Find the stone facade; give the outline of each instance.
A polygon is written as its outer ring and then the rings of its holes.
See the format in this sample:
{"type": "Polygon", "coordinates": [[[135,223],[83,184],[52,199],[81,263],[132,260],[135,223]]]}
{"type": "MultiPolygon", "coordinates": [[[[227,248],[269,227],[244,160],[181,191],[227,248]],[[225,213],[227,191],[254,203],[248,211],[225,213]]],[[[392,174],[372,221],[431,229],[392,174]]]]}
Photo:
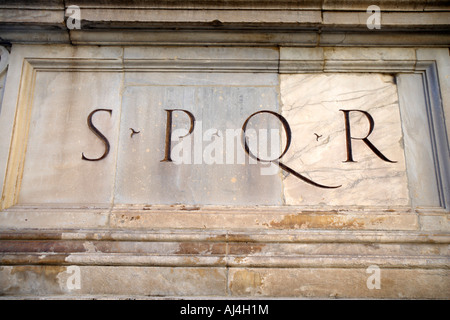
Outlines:
{"type": "Polygon", "coordinates": [[[450,155],[449,149],[450,115],[450,7],[446,1],[288,1],[100,1],[5,1],[0,4],[0,182],[0,295],[4,298],[99,298],[205,298],[411,298],[450,299],[449,261],[450,155]]]}

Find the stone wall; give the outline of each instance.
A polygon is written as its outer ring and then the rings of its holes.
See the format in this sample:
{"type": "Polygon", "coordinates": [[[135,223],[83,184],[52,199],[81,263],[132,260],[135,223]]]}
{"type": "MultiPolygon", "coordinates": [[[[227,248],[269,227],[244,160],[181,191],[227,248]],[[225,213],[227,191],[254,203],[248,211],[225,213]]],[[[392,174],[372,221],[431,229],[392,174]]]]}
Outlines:
{"type": "Polygon", "coordinates": [[[450,100],[449,5],[441,1],[296,1],[37,1],[5,1],[0,4],[0,84],[0,160],[0,295],[4,298],[187,298],[288,298],[344,298],[449,299],[449,261],[450,156],[449,147],[450,100]]]}

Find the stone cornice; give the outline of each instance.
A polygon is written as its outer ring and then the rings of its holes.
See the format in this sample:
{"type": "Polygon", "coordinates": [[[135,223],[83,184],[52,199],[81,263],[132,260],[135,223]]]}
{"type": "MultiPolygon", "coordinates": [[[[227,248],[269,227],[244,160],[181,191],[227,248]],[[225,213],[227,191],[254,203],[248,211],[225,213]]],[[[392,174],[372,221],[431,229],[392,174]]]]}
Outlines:
{"type": "Polygon", "coordinates": [[[367,12],[370,5],[379,6],[382,16],[382,28],[399,29],[418,28],[423,30],[440,28],[445,30],[449,24],[450,6],[448,1],[432,0],[395,1],[389,0],[370,1],[316,0],[298,1],[288,0],[270,1],[242,0],[216,1],[198,0],[180,1],[168,0],[144,1],[140,0],[128,1],[117,0],[109,1],[89,0],[65,1],[60,0],[46,1],[35,0],[29,1],[21,0],[17,1],[5,0],[0,3],[0,25],[7,27],[30,26],[55,29],[66,29],[65,21],[69,15],[66,10],[69,6],[76,5],[81,9],[81,19],[82,27],[93,29],[109,27],[114,28],[130,28],[137,29],[183,27],[209,29],[227,29],[264,28],[262,27],[297,29],[306,28],[312,29],[323,28],[366,28],[367,12]]]}
{"type": "Polygon", "coordinates": [[[366,23],[372,12],[367,9],[374,2],[369,0],[357,1],[320,0],[298,1],[289,0],[273,1],[233,0],[223,1],[190,0],[186,1],[161,0],[151,1],[89,1],[85,0],[75,1],[54,0],[50,1],[7,1],[0,2],[0,42],[4,44],[15,43],[60,43],[83,44],[151,44],[185,45],[186,40],[195,36],[199,44],[206,45],[306,45],[311,46],[334,45],[359,45],[440,46],[449,44],[450,6],[447,1],[429,0],[399,1],[383,0],[376,3],[381,12],[380,29],[369,29],[366,23]],[[68,29],[66,22],[72,15],[66,9],[71,5],[77,5],[80,9],[80,24],[78,29],[68,29]],[[367,43],[361,41],[367,35],[367,43]],[[124,33],[125,39],[119,40],[124,33]],[[157,35],[163,36],[160,40],[157,35]]]}
{"type": "Polygon", "coordinates": [[[130,9],[134,8],[147,9],[216,9],[250,9],[303,10],[307,9],[322,10],[354,10],[365,11],[368,6],[373,5],[377,5],[385,10],[396,11],[415,11],[419,12],[424,11],[449,10],[450,6],[447,0],[379,0],[375,1],[369,0],[352,1],[346,0],[245,0],[187,0],[183,1],[175,0],[111,0],[107,1],[101,0],[71,0],[67,1],[61,0],[3,0],[0,4],[0,8],[43,9],[63,9],[65,6],[76,5],[82,8],[123,8],[130,9]]]}

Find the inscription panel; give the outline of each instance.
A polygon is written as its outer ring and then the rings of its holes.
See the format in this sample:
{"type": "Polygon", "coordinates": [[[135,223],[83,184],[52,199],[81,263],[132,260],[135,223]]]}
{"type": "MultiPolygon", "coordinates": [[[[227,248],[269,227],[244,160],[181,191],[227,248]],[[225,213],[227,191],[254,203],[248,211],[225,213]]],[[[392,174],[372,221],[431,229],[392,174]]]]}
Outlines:
{"type": "MultiPolygon", "coordinates": [[[[115,193],[115,204],[181,204],[282,205],[282,189],[280,176],[276,173],[271,175],[260,175],[261,169],[268,166],[249,160],[246,156],[241,143],[241,127],[246,118],[252,113],[259,110],[279,111],[276,75],[260,75],[257,81],[255,75],[249,74],[199,74],[195,73],[179,74],[127,74],[126,87],[123,94],[121,128],[119,150],[117,181],[115,193]],[[170,124],[166,121],[168,117],[172,120],[170,124]],[[167,126],[172,128],[169,134],[167,126]],[[171,136],[170,145],[167,137],[171,136]],[[139,133],[134,135],[132,129],[139,133]]],[[[253,126],[254,130],[280,126],[273,118],[259,119],[253,126]]]]}
{"type": "Polygon", "coordinates": [[[410,204],[396,84],[392,76],[377,74],[339,74],[279,75],[272,73],[232,73],[82,72],[38,72],[37,77],[19,204],[54,203],[118,205],[139,204],[247,205],[329,205],[404,206],[410,204]]]}

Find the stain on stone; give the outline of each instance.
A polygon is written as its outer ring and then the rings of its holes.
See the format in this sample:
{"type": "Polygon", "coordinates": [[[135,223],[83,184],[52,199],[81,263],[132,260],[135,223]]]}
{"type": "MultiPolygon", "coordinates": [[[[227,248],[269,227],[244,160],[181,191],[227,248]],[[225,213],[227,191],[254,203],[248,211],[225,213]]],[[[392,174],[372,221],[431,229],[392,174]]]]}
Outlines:
{"type": "MultiPolygon", "coordinates": [[[[117,221],[120,223],[135,222],[141,219],[141,217],[140,215],[132,214],[123,214],[119,217],[121,218],[117,221]]],[[[145,209],[145,208],[142,210],[151,210],[149,209],[145,209]]]]}
{"type": "Polygon", "coordinates": [[[284,216],[280,221],[271,221],[267,226],[278,229],[313,229],[317,228],[322,229],[359,229],[364,227],[365,223],[359,219],[342,216],[330,215],[316,215],[294,214],[284,216]]]}
{"type": "Polygon", "coordinates": [[[209,242],[224,242],[228,240],[228,238],[227,234],[220,234],[212,237],[208,237],[206,240],[209,242]]]}
{"type": "Polygon", "coordinates": [[[265,246],[265,244],[257,243],[230,243],[229,246],[229,254],[236,255],[251,255],[256,253],[260,253],[265,246]]]}
{"type": "Polygon", "coordinates": [[[59,294],[63,293],[59,283],[58,274],[66,271],[66,267],[60,266],[9,266],[7,267],[1,267],[0,272],[2,280],[2,286],[0,286],[0,295],[44,295],[59,294]]]}
{"type": "Polygon", "coordinates": [[[247,235],[235,234],[229,234],[228,237],[228,241],[233,242],[250,242],[254,241],[251,237],[247,235]]]}
{"type": "Polygon", "coordinates": [[[258,295],[262,294],[263,279],[259,273],[251,270],[244,269],[242,270],[238,270],[234,272],[229,286],[231,291],[235,295],[258,295]]]}
{"type": "Polygon", "coordinates": [[[179,249],[174,253],[179,254],[194,254],[211,255],[226,254],[226,243],[211,243],[189,242],[183,242],[179,244],[179,249]]]}
{"type": "Polygon", "coordinates": [[[93,243],[95,242],[87,241],[83,243],[83,246],[85,250],[85,252],[89,253],[93,253],[98,252],[96,245],[93,243]]]}
{"type": "Polygon", "coordinates": [[[180,208],[180,210],[187,211],[193,211],[200,210],[200,207],[198,206],[188,206],[182,205],[180,208]]]}
{"type": "Polygon", "coordinates": [[[223,24],[220,20],[216,19],[212,21],[211,20],[211,24],[215,27],[222,27],[223,25],[223,24]]]}
{"type": "Polygon", "coordinates": [[[0,241],[0,252],[34,252],[53,253],[76,252],[83,252],[84,250],[82,242],[76,240],[70,241],[51,241],[42,240],[38,241],[18,240],[8,240],[6,241],[0,241]]]}
{"type": "Polygon", "coordinates": [[[45,232],[41,231],[37,233],[35,232],[12,231],[1,231],[0,234],[0,240],[59,240],[63,238],[63,236],[61,232],[45,232]]]}

